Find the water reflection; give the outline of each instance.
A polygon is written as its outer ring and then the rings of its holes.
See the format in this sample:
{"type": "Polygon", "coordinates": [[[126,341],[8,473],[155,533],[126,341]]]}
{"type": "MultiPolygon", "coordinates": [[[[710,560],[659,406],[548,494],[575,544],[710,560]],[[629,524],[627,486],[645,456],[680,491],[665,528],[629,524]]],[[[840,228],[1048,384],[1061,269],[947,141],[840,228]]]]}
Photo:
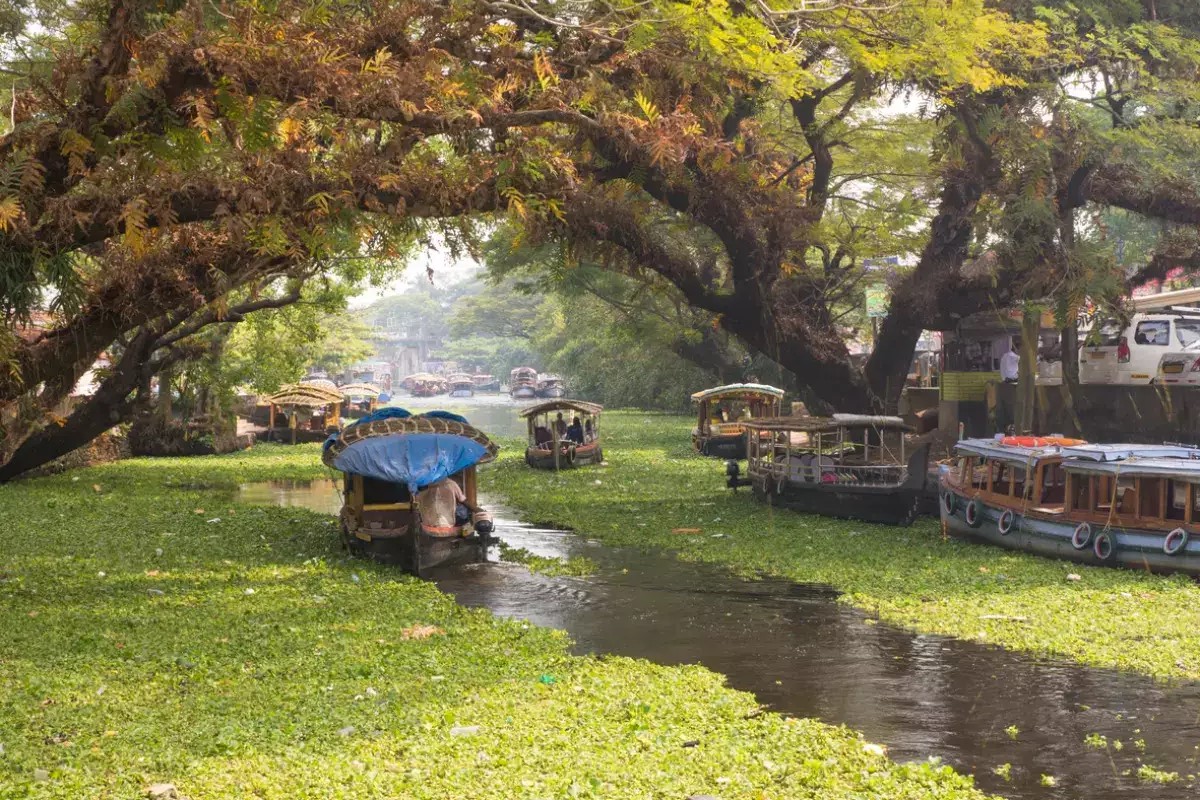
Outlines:
{"type": "MultiPolygon", "coordinates": [[[[435,576],[436,583],[463,604],[569,631],[578,653],[617,653],[667,664],[702,664],[727,676],[732,686],[752,692],[764,703],[781,712],[845,724],[886,745],[896,760],[921,760],[933,756],[974,775],[983,788],[1012,798],[1177,798],[1193,795],[1189,780],[1200,739],[1200,689],[1193,685],[1172,688],[1132,676],[1039,661],[1001,650],[876,625],[859,612],[838,603],[830,590],[775,581],[744,582],[710,567],[683,563],[669,556],[605,547],[572,534],[523,526],[495,502],[486,503],[497,515],[497,533],[506,543],[548,556],[586,555],[600,566],[597,574],[584,578],[537,576],[512,565],[488,564],[459,567],[435,576]],[[1184,779],[1169,785],[1144,783],[1135,776],[1141,759],[1159,769],[1180,772],[1184,779]],[[1083,740],[1094,732],[1123,743],[1121,751],[1090,749],[1083,740]],[[1011,782],[1000,778],[993,769],[1011,763],[1011,782]],[[1054,776],[1056,787],[1042,786],[1042,775],[1054,776]]],[[[300,487],[246,488],[242,498],[307,505],[326,511],[330,487],[317,482],[310,491],[300,487]]]]}

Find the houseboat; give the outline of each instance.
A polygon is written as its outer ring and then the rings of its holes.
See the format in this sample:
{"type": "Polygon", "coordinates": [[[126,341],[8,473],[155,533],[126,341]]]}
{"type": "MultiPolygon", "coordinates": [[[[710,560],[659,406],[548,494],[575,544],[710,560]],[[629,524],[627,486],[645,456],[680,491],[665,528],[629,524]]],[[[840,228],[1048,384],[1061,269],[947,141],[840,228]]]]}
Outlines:
{"type": "Polygon", "coordinates": [[[538,377],[536,393],[538,397],[543,398],[552,399],[565,397],[566,393],[566,388],[561,378],[555,375],[543,374],[538,377]]]}
{"type": "Polygon", "coordinates": [[[481,392],[500,392],[500,381],[491,374],[479,373],[472,376],[472,380],[476,391],[481,392]]]}
{"type": "Polygon", "coordinates": [[[470,425],[463,417],[437,410],[416,416],[401,408],[383,408],[344,429],[324,442],[323,463],[344,474],[344,504],[340,514],[341,540],[351,553],[398,566],[418,576],[435,567],[453,562],[483,560],[493,527],[492,517],[477,503],[476,466],[494,459],[499,448],[483,433],[470,425]]]}
{"type": "Polygon", "coordinates": [[[517,367],[510,372],[509,391],[512,398],[519,399],[527,399],[536,397],[538,377],[537,370],[530,367],[517,367]]]}
{"type": "Polygon", "coordinates": [[[520,416],[526,419],[528,427],[528,444],[524,459],[531,468],[556,469],[600,463],[604,460],[599,437],[599,422],[602,406],[581,401],[558,399],[521,410],[520,416]]]}
{"type": "Polygon", "coordinates": [[[1056,438],[1009,437],[998,440],[963,440],[955,446],[956,461],[941,477],[941,519],[949,533],[1005,547],[1095,565],[1121,566],[1155,572],[1200,574],[1200,449],[1175,445],[1100,445],[1056,438]]]}
{"type": "Polygon", "coordinates": [[[692,433],[693,446],[701,455],[730,459],[742,459],[746,458],[745,425],[750,421],[779,417],[784,390],[761,384],[731,384],[694,393],[691,398],[698,408],[698,422],[692,433]]]}
{"type": "Polygon", "coordinates": [[[462,374],[456,374],[448,377],[447,381],[449,389],[449,396],[456,398],[466,398],[473,397],[475,392],[475,385],[470,375],[462,374]]]}
{"type": "Polygon", "coordinates": [[[731,460],[726,468],[731,489],[748,484],[759,497],[775,505],[834,517],[908,526],[919,513],[927,477],[928,444],[908,449],[905,435],[913,430],[900,417],[838,414],[829,417],[793,417],[758,420],[746,423],[747,478],[740,478],[737,460],[731,460]]]}

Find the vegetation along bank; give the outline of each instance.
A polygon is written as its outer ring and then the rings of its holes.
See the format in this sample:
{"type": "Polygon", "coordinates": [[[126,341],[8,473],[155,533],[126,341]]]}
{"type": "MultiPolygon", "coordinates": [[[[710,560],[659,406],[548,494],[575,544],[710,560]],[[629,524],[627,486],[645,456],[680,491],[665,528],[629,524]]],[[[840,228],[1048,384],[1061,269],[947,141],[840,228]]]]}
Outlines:
{"type": "Polygon", "coordinates": [[[1111,667],[1164,678],[1200,679],[1200,587],[1183,577],[1162,577],[1124,570],[1087,567],[944,538],[937,520],[928,517],[905,529],[836,520],[772,508],[754,499],[749,490],[725,490],[723,462],[694,455],[690,448],[691,418],[632,412],[607,412],[603,421],[607,466],[552,473],[527,469],[521,460],[519,443],[507,442],[497,466],[482,473],[484,490],[499,496],[533,522],[569,527],[609,544],[672,548],[684,559],[721,563],[745,575],[765,574],[833,586],[844,594],[840,598],[889,623],[1102,667],[1111,667]]]}
{"type": "MultiPolygon", "coordinates": [[[[569,656],[564,635],[459,606],[432,586],[390,568],[343,558],[329,517],[298,509],[254,507],[233,502],[233,488],[242,481],[324,477],[315,446],[264,447],[238,455],[175,460],[133,460],[0,487],[0,619],[0,796],[7,798],[143,798],[154,785],[170,783],[191,800],[212,798],[683,797],[706,794],[723,798],[983,798],[967,778],[933,764],[901,765],[848,729],[756,712],[753,697],[724,687],[720,676],[698,667],[662,667],[630,659],[569,656]]],[[[650,426],[657,445],[619,457],[630,482],[635,464],[658,461],[677,424],[650,426]]],[[[582,472],[573,491],[588,516],[603,495],[582,472]]],[[[642,417],[619,417],[613,431],[627,446],[642,417]]],[[[512,463],[495,475],[515,480],[518,471],[512,463]]]]}

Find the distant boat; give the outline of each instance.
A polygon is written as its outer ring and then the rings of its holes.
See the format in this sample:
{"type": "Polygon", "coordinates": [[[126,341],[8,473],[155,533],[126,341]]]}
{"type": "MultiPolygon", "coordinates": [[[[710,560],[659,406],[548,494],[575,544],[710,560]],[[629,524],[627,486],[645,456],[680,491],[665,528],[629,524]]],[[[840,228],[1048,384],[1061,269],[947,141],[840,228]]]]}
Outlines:
{"type": "Polygon", "coordinates": [[[471,377],[475,390],[482,392],[496,392],[500,391],[501,385],[499,380],[492,375],[480,373],[476,374],[471,377]]]}
{"type": "Polygon", "coordinates": [[[691,398],[698,408],[698,419],[692,435],[694,449],[706,456],[740,460],[746,457],[745,425],[750,421],[778,417],[784,391],[775,387],[759,384],[731,384],[694,393],[691,398]]]}
{"type": "Polygon", "coordinates": [[[590,464],[599,464],[604,459],[599,437],[599,418],[603,407],[597,404],[573,400],[551,400],[522,410],[519,415],[527,420],[528,430],[528,444],[525,454],[525,463],[534,468],[555,470],[590,464]],[[581,425],[573,434],[566,422],[567,417],[580,419],[581,425]],[[563,423],[566,429],[559,429],[556,436],[559,416],[564,416],[563,423]]]}
{"type": "Polygon", "coordinates": [[[449,396],[456,398],[465,398],[472,397],[475,392],[475,385],[471,376],[464,374],[456,374],[448,377],[447,380],[449,387],[449,396]]]}
{"type": "Polygon", "coordinates": [[[561,378],[554,375],[539,375],[536,393],[538,397],[552,399],[563,398],[567,393],[566,389],[561,378]]]}
{"type": "Polygon", "coordinates": [[[535,397],[537,390],[538,374],[536,370],[530,367],[517,367],[511,371],[509,384],[511,397],[518,399],[526,399],[535,397]]]}

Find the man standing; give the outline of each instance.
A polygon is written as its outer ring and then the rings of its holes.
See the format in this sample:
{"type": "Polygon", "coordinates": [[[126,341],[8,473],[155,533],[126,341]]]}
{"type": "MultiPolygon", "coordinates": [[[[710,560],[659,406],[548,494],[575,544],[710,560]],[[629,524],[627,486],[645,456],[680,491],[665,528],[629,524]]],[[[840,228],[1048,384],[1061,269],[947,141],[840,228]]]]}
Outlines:
{"type": "Polygon", "coordinates": [[[1007,383],[1018,383],[1019,365],[1020,357],[1018,351],[1020,344],[1020,340],[1014,337],[1010,343],[1010,349],[1000,358],[1000,370],[1003,381],[1007,383]]]}

